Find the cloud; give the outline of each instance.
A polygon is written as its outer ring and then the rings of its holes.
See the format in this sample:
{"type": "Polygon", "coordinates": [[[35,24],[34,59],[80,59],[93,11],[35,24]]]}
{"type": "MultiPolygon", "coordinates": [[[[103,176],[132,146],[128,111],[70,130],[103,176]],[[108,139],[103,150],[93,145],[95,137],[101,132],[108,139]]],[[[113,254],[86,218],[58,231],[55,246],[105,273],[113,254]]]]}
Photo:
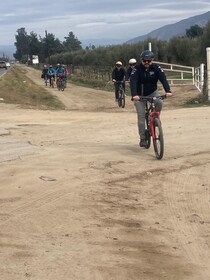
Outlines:
{"type": "Polygon", "coordinates": [[[210,10],[210,2],[206,0],[194,0],[179,0],[175,1],[165,0],[152,0],[148,1],[132,0],[129,1],[125,0],[94,0],[71,0],[60,2],[56,0],[52,0],[49,2],[41,0],[20,0],[16,1],[12,0],[8,0],[1,3],[0,16],[0,44],[9,44],[14,42],[17,29],[25,27],[28,34],[32,31],[43,37],[46,30],[54,35],[62,41],[65,36],[67,36],[71,30],[79,40],[85,40],[89,38],[109,38],[127,40],[147,33],[162,26],[179,21],[186,18],[204,13],[210,10]]]}

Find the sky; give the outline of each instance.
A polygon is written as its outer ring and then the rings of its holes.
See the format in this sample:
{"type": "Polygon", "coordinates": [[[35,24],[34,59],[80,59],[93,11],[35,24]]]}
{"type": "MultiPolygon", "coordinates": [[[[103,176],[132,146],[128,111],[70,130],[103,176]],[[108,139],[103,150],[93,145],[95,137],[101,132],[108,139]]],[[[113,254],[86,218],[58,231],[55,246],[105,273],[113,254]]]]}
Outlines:
{"type": "Polygon", "coordinates": [[[0,11],[0,45],[14,45],[15,37],[18,29],[24,27],[28,35],[32,31],[44,38],[46,32],[55,34],[55,37],[63,41],[71,30],[77,38],[82,42],[86,42],[87,45],[102,40],[107,44],[122,43],[139,36],[144,35],[160,27],[177,22],[183,19],[210,11],[210,0],[151,0],[149,1],[135,0],[52,0],[48,1],[40,0],[1,0],[0,11]]]}

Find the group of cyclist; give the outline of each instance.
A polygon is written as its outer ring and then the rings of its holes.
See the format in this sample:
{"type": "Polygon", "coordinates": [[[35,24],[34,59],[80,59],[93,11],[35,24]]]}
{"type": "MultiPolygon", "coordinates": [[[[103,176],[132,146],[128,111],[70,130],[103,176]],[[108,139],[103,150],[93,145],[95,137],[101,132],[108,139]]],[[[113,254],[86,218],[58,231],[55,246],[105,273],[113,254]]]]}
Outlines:
{"type": "MultiPolygon", "coordinates": [[[[131,58],[129,61],[129,66],[126,71],[121,61],[117,61],[114,68],[112,72],[112,81],[115,86],[115,102],[118,102],[119,94],[118,87],[121,82],[125,91],[125,83],[129,84],[131,93],[131,99],[134,103],[135,109],[136,107],[137,117],[138,131],[140,139],[139,143],[140,147],[146,147],[145,126],[145,101],[141,100],[141,96],[156,97],[160,96],[157,85],[160,80],[162,85],[165,92],[166,97],[172,96],[171,89],[165,74],[163,70],[157,63],[153,62],[154,58],[153,52],[149,50],[144,50],[140,55],[140,60],[138,64],[136,58],[131,58]]],[[[57,66],[55,69],[51,64],[48,68],[45,64],[42,73],[42,78],[46,77],[53,80],[57,83],[58,79],[64,80],[66,86],[67,75],[69,74],[67,68],[62,64],[57,64],[57,66]]],[[[155,110],[159,112],[162,110],[163,101],[158,98],[155,101],[155,110]]]]}
{"type": "Polygon", "coordinates": [[[68,69],[67,68],[64,64],[60,64],[58,63],[55,69],[51,64],[48,68],[46,64],[43,67],[42,73],[41,77],[45,80],[49,80],[50,84],[50,86],[54,87],[54,83],[55,81],[57,86],[58,79],[60,79],[64,81],[65,87],[66,87],[67,80],[67,76],[69,73],[68,69]]]}
{"type": "MultiPolygon", "coordinates": [[[[124,68],[121,61],[117,61],[112,73],[112,80],[115,86],[115,101],[118,102],[118,82],[123,81],[123,86],[125,90],[125,83],[128,83],[130,86],[131,95],[131,99],[134,103],[136,109],[137,115],[138,130],[140,139],[139,143],[140,147],[146,147],[145,126],[145,101],[141,101],[141,96],[156,97],[160,96],[157,86],[159,80],[160,81],[164,89],[166,97],[168,97],[172,95],[170,87],[165,74],[162,68],[158,64],[153,62],[154,58],[153,52],[149,50],[144,50],[140,55],[140,60],[139,64],[135,58],[129,59],[129,65],[127,72],[124,68]]],[[[155,101],[155,108],[159,113],[162,109],[163,101],[157,98],[155,101]]]]}

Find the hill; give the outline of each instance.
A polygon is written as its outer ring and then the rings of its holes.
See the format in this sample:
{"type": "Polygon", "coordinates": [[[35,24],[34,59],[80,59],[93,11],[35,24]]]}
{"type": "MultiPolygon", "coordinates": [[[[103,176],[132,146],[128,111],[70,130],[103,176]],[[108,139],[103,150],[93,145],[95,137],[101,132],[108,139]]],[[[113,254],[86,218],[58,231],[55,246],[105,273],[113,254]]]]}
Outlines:
{"type": "Polygon", "coordinates": [[[182,36],[186,34],[186,29],[188,29],[192,26],[194,25],[198,25],[201,27],[205,26],[210,19],[210,11],[207,12],[203,14],[184,19],[176,23],[172,24],[166,25],[151,32],[145,35],[139,36],[126,42],[127,43],[136,43],[140,41],[146,40],[148,38],[155,38],[159,40],[166,40],[166,41],[175,36],[182,36]]]}
{"type": "Polygon", "coordinates": [[[14,45],[0,45],[0,57],[5,56],[5,57],[9,57],[10,59],[14,59],[13,54],[13,52],[14,54],[16,49],[14,45]]]}

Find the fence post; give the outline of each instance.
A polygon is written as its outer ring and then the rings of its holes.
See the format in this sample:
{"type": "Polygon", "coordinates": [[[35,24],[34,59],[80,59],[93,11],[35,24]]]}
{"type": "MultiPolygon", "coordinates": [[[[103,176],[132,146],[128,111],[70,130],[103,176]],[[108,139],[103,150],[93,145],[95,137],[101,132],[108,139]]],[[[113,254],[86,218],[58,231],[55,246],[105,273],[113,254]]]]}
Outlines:
{"type": "Polygon", "coordinates": [[[200,67],[200,83],[201,93],[203,93],[204,83],[204,77],[205,67],[204,69],[205,65],[206,64],[201,64],[200,67]]]}
{"type": "Polygon", "coordinates": [[[210,47],[208,47],[207,49],[206,47],[207,57],[207,86],[208,96],[208,100],[210,100],[210,47]]]}

